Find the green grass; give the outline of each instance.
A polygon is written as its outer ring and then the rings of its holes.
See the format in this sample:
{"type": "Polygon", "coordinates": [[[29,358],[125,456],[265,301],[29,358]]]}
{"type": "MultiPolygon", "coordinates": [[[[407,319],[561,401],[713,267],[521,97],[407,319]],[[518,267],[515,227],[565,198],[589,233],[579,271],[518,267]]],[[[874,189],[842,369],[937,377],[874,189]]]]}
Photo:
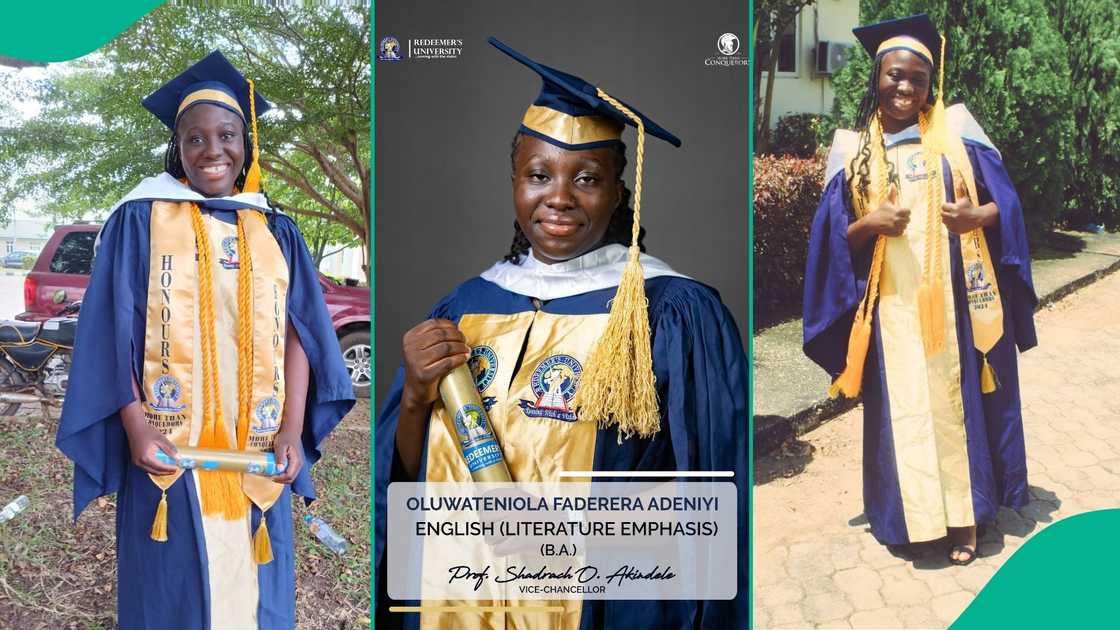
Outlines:
{"type": "MultiPolygon", "coordinates": [[[[30,507],[13,520],[0,525],[0,626],[18,628],[108,629],[116,626],[115,600],[114,497],[106,497],[92,503],[75,525],[71,519],[71,464],[53,446],[57,418],[43,419],[39,407],[26,405],[16,417],[0,417],[0,507],[23,493],[30,498],[30,507]]],[[[369,401],[360,401],[323,445],[324,458],[313,470],[319,499],[308,508],[298,498],[292,507],[296,533],[297,627],[301,629],[363,628],[369,625],[369,401]],[[307,511],[321,517],[350,542],[346,555],[337,556],[310,535],[302,520],[307,511]]]]}

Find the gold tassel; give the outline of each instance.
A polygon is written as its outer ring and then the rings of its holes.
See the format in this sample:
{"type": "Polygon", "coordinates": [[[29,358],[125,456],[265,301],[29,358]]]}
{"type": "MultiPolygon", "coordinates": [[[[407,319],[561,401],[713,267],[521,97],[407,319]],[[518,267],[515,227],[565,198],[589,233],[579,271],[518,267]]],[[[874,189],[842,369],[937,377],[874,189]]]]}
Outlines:
{"type": "Polygon", "coordinates": [[[930,357],[937,355],[945,349],[946,337],[946,324],[944,312],[944,286],[939,279],[932,284],[924,281],[919,288],[918,299],[918,306],[921,332],[925,356],[930,357]]]}
{"type": "Polygon", "coordinates": [[[983,363],[981,373],[981,390],[983,394],[989,394],[994,392],[999,388],[999,383],[995,373],[988,360],[986,354],[983,358],[983,363]]]}
{"type": "Polygon", "coordinates": [[[166,491],[162,491],[151,529],[150,534],[151,539],[158,542],[165,542],[168,540],[167,531],[167,508],[166,491]]]}
{"type": "Polygon", "coordinates": [[[844,370],[831,385],[828,393],[831,399],[841,395],[848,398],[854,398],[860,394],[864,369],[871,333],[871,320],[863,320],[853,323],[848,344],[848,353],[844,370]]]}
{"type": "Polygon", "coordinates": [[[262,510],[260,519],[260,523],[254,536],[253,547],[255,564],[261,565],[270,563],[273,559],[270,536],[267,528],[265,514],[262,510]]]}
{"type": "Polygon", "coordinates": [[[640,261],[640,249],[637,242],[640,229],[640,215],[644,150],[644,121],[620,102],[598,89],[597,94],[633,121],[638,129],[635,173],[634,212],[631,244],[628,251],[628,260],[612,303],[606,328],[593,349],[573,403],[583,421],[597,421],[602,429],[617,424],[619,442],[633,434],[646,438],[655,435],[660,430],[660,418],[652,362],[647,300],[644,288],[644,274],[640,261]]]}
{"type": "Polygon", "coordinates": [[[252,157],[253,161],[246,175],[243,188],[243,192],[259,192],[261,188],[261,170],[259,164],[259,150],[257,130],[257,122],[255,104],[255,86],[253,80],[248,80],[249,90],[250,120],[252,135],[252,157]]]}

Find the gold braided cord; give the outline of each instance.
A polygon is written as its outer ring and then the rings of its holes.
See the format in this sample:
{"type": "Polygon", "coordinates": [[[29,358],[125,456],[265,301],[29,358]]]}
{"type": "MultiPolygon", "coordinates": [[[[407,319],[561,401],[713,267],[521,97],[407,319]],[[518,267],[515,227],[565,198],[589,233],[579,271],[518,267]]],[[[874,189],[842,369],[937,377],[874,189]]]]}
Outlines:
{"type": "Polygon", "coordinates": [[[606,327],[592,351],[573,403],[579,411],[581,421],[597,421],[602,429],[617,424],[619,442],[633,434],[649,438],[660,430],[660,418],[652,362],[648,308],[638,242],[640,230],[640,206],[644,152],[645,126],[641,118],[620,102],[598,88],[597,95],[635,123],[638,135],[635,172],[634,213],[631,244],[628,250],[628,260],[613,299],[606,327]]]}
{"type": "Polygon", "coordinates": [[[252,407],[252,382],[254,361],[253,346],[253,322],[252,303],[253,289],[252,262],[244,225],[246,211],[237,211],[237,239],[238,261],[237,293],[238,305],[238,377],[239,411],[236,435],[239,450],[245,450],[252,407]]]}
{"type": "MultiPolygon", "coordinates": [[[[228,430],[225,424],[222,411],[215,330],[215,318],[213,298],[213,254],[208,231],[202,219],[201,212],[197,204],[191,204],[192,224],[198,252],[198,283],[199,327],[201,338],[204,421],[198,444],[201,448],[230,449],[228,430]]],[[[199,475],[200,499],[203,514],[210,515],[220,514],[227,520],[239,520],[247,514],[249,502],[240,485],[240,474],[228,471],[204,471],[199,475]]]]}
{"type": "MultiPolygon", "coordinates": [[[[844,396],[854,399],[860,393],[871,334],[871,326],[875,306],[879,293],[880,278],[885,258],[886,236],[878,235],[875,240],[865,293],[857,307],[849,337],[845,367],[829,388],[829,397],[844,396]]],[[[869,122],[868,128],[861,141],[866,142],[871,154],[869,164],[875,184],[869,187],[866,198],[860,192],[853,178],[851,182],[852,201],[858,218],[865,216],[891,197],[891,184],[888,180],[888,167],[886,153],[883,147],[883,135],[880,115],[878,111],[869,122]]]]}

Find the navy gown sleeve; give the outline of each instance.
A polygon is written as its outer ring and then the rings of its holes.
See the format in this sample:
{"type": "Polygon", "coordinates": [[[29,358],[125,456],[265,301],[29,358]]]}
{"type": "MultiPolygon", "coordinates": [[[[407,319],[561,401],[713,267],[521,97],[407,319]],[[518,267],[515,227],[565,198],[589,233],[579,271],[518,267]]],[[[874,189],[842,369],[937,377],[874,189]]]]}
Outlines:
{"type": "Polygon", "coordinates": [[[68,388],[56,437],[56,445],[74,464],[73,498],[75,520],[89,502],[100,496],[115,493],[120,489],[130,458],[127,441],[118,411],[136,399],[130,383],[141,373],[148,275],[150,202],[138,201],[124,204],[111,214],[102,229],[89,283],[85,292],[78,322],[68,388]]]}
{"type": "Polygon", "coordinates": [[[309,501],[315,498],[314,486],[310,476],[310,467],[321,458],[320,446],[322,442],[353,406],[355,401],[352,385],[324,299],[318,273],[304,240],[297,227],[290,217],[278,213],[270,216],[270,227],[288,263],[289,271],[289,286],[287,300],[289,322],[296,332],[309,361],[310,371],[302,436],[305,464],[292,484],[292,491],[304,497],[309,501]]]}
{"type": "Polygon", "coordinates": [[[1038,345],[1032,315],[1038,303],[1032,278],[1029,249],[1022,206],[1009,175],[998,152],[990,147],[966,141],[966,149],[972,164],[981,204],[995,202],[999,210],[999,228],[985,228],[985,233],[994,264],[998,265],[998,282],[1005,311],[1005,322],[1010,323],[1018,349],[1024,351],[1038,345]]]}
{"type": "Polygon", "coordinates": [[[737,596],[732,600],[699,601],[693,618],[694,628],[727,628],[731,620],[748,620],[747,542],[749,391],[748,366],[739,331],[731,315],[714,290],[693,281],[681,281],[662,299],[655,317],[652,347],[662,415],[668,424],[675,470],[733,471],[737,491],[737,596]]]}
{"type": "MultiPolygon", "coordinates": [[[[389,601],[387,594],[387,568],[384,555],[387,536],[387,490],[389,483],[396,481],[415,481],[407,477],[395,445],[404,380],[403,364],[397,371],[377,419],[375,427],[374,484],[374,551],[373,562],[376,592],[375,607],[375,627],[400,628],[404,615],[390,615],[388,611],[389,601]]],[[[455,292],[438,301],[425,319],[438,318],[458,319],[450,311],[455,292]]]]}
{"type": "Polygon", "coordinates": [[[872,247],[854,256],[849,249],[847,230],[854,217],[850,211],[844,172],[840,171],[829,181],[811,224],[809,250],[805,273],[803,304],[803,350],[807,356],[834,377],[843,371],[854,313],[864,292],[872,247]]]}

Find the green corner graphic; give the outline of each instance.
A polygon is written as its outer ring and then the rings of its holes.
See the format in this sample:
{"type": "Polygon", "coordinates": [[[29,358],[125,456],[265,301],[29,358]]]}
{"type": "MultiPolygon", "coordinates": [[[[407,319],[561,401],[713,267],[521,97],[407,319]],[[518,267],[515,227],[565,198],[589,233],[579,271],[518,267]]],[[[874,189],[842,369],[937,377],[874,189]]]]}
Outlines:
{"type": "Polygon", "coordinates": [[[1116,534],[1120,529],[1120,508],[1079,514],[1054,523],[1027,541],[1017,553],[1013,554],[952,626],[952,630],[965,630],[999,628],[1094,628],[1115,627],[1120,616],[1120,600],[1117,596],[1116,567],[1120,565],[1120,547],[1116,542],[1116,534]]]}
{"type": "Polygon", "coordinates": [[[125,2],[104,3],[88,2],[41,3],[10,3],[0,11],[0,60],[44,63],[70,60],[90,53],[109,41],[156,7],[163,4],[163,0],[133,0],[125,2]]]}

